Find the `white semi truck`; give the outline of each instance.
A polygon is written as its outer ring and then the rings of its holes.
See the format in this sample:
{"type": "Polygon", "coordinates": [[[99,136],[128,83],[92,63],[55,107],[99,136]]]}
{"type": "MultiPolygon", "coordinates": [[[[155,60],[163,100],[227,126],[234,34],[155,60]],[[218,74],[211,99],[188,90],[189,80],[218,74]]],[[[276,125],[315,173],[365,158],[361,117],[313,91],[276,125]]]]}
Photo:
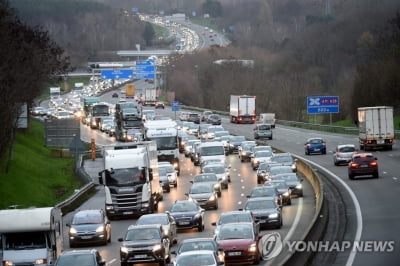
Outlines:
{"type": "Polygon", "coordinates": [[[159,201],[163,199],[163,191],[159,183],[157,169],[158,165],[157,156],[157,147],[155,142],[139,142],[129,144],[106,146],[103,149],[104,169],[99,174],[99,183],[104,185],[105,189],[105,209],[108,218],[129,216],[152,213],[157,209],[159,201]]]}
{"type": "Polygon", "coordinates": [[[50,87],[50,99],[52,100],[59,99],[61,95],[61,91],[60,87],[50,87]]]}
{"type": "Polygon", "coordinates": [[[41,265],[54,265],[57,258],[63,250],[62,219],[61,210],[54,207],[47,207],[43,208],[13,209],[0,210],[0,254],[3,266],[26,265],[38,266],[41,265]]]}
{"type": "Polygon", "coordinates": [[[155,106],[155,105],[157,98],[157,91],[155,87],[151,88],[145,88],[143,89],[143,93],[144,93],[142,102],[144,106],[150,105],[151,106],[155,106]]]}
{"type": "Polygon", "coordinates": [[[179,156],[178,137],[178,131],[176,122],[172,120],[149,120],[144,123],[143,130],[143,136],[144,140],[149,141],[155,141],[157,144],[158,161],[167,161],[174,165],[175,171],[176,169],[179,176],[180,172],[179,156]]]}
{"type": "Polygon", "coordinates": [[[256,119],[256,107],[255,102],[256,98],[255,96],[241,95],[231,95],[230,102],[230,119],[231,123],[255,123],[256,119]]]}
{"type": "Polygon", "coordinates": [[[358,108],[358,116],[359,136],[359,140],[360,150],[366,150],[374,148],[381,148],[391,150],[395,142],[394,128],[393,115],[393,107],[387,106],[378,106],[374,107],[362,107],[358,108]]]}

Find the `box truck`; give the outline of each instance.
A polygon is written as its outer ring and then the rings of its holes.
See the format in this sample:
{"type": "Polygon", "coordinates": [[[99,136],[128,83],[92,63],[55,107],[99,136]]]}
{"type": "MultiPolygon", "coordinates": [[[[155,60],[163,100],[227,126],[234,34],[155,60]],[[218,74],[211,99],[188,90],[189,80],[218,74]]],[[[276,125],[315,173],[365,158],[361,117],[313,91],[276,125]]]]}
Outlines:
{"type": "Polygon", "coordinates": [[[157,99],[157,90],[154,86],[154,88],[145,88],[143,92],[144,92],[144,97],[143,95],[142,104],[145,106],[150,105],[154,107],[157,99]]]}
{"type": "Polygon", "coordinates": [[[391,150],[395,142],[394,130],[393,113],[393,107],[385,106],[378,106],[374,107],[362,107],[358,108],[358,116],[359,136],[359,140],[360,150],[367,150],[375,148],[381,148],[391,150]]]}
{"type": "Polygon", "coordinates": [[[230,119],[231,123],[255,123],[256,119],[256,113],[255,102],[256,98],[255,96],[241,95],[231,95],[230,102],[230,119]]]}
{"type": "Polygon", "coordinates": [[[30,265],[34,266],[41,265],[54,265],[57,258],[63,250],[62,219],[61,210],[54,207],[45,207],[43,208],[14,209],[0,210],[0,251],[2,258],[2,265],[30,265]]]}
{"type": "Polygon", "coordinates": [[[135,85],[133,84],[126,84],[125,87],[125,97],[128,98],[134,98],[135,94],[135,85]]]}

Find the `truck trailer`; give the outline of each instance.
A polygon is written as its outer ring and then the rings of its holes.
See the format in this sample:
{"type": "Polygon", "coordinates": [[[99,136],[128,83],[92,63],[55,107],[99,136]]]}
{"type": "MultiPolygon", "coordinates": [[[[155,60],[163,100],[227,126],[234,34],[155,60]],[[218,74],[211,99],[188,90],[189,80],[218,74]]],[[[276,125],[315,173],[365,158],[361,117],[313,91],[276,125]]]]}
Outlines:
{"type": "Polygon", "coordinates": [[[255,102],[256,98],[255,96],[241,95],[231,95],[230,102],[230,119],[231,123],[255,123],[256,119],[256,113],[255,102]]]}
{"type": "Polygon", "coordinates": [[[143,106],[148,106],[146,105],[154,106],[156,106],[155,105],[157,98],[157,90],[154,86],[153,88],[144,88],[143,93],[143,98],[142,102],[143,106]]]}
{"type": "Polygon", "coordinates": [[[105,206],[106,214],[109,219],[116,217],[124,217],[152,213],[157,209],[159,203],[163,198],[163,192],[158,179],[158,174],[157,147],[155,142],[138,142],[129,144],[106,146],[103,149],[104,170],[99,172],[99,183],[105,186],[105,206]]]}
{"type": "Polygon", "coordinates": [[[393,107],[387,106],[378,106],[374,107],[362,107],[358,108],[358,116],[359,136],[359,140],[360,150],[367,150],[375,148],[381,148],[391,150],[395,142],[394,128],[393,115],[393,107]]]}
{"type": "Polygon", "coordinates": [[[62,217],[60,209],[53,207],[46,207],[42,208],[14,209],[0,210],[0,251],[2,259],[2,265],[30,265],[34,266],[43,265],[54,265],[57,258],[63,251],[63,242],[62,217]]]}

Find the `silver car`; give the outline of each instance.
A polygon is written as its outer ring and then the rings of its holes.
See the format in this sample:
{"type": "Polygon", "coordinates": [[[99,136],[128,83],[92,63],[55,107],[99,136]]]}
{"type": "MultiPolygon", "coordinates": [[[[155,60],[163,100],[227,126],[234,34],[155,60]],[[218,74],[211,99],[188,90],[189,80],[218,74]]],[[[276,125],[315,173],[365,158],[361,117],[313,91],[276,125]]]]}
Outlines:
{"type": "Polygon", "coordinates": [[[333,155],[333,159],[334,165],[346,164],[350,162],[353,154],[356,154],[357,152],[355,145],[351,144],[342,144],[344,145],[339,145],[337,146],[333,155]]]}

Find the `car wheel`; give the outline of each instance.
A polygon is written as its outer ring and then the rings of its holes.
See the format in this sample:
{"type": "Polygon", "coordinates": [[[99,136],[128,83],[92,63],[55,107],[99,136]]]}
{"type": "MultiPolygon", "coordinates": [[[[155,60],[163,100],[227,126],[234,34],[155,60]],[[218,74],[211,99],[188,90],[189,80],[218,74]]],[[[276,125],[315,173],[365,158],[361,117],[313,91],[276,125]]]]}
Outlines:
{"type": "Polygon", "coordinates": [[[354,180],[354,175],[350,174],[348,174],[348,176],[350,180],[354,180]]]}
{"type": "Polygon", "coordinates": [[[290,197],[287,203],[287,205],[291,205],[291,200],[290,197]]]}
{"type": "Polygon", "coordinates": [[[254,260],[253,265],[258,265],[260,262],[260,256],[258,253],[257,256],[254,260]]]}
{"type": "Polygon", "coordinates": [[[177,187],[177,183],[175,183],[174,185],[175,189],[177,187]]]}
{"type": "Polygon", "coordinates": [[[170,186],[168,184],[168,187],[166,191],[168,194],[170,191],[170,186]]]}
{"type": "Polygon", "coordinates": [[[321,153],[325,155],[326,154],[326,150],[325,150],[321,153]]]}
{"type": "Polygon", "coordinates": [[[111,230],[108,236],[108,243],[111,243],[111,230]]]}
{"type": "Polygon", "coordinates": [[[379,178],[379,173],[374,173],[373,176],[375,178],[379,178]]]}
{"type": "Polygon", "coordinates": [[[121,262],[121,266],[128,266],[127,262],[121,262]]]}
{"type": "Polygon", "coordinates": [[[198,232],[202,232],[204,230],[204,226],[202,222],[202,220],[201,220],[198,226],[198,232]]]}
{"type": "Polygon", "coordinates": [[[219,209],[218,208],[218,202],[217,202],[214,207],[215,210],[219,209]]]}
{"type": "Polygon", "coordinates": [[[219,198],[222,196],[222,192],[220,191],[219,190],[217,194],[219,198]]]}
{"type": "Polygon", "coordinates": [[[71,242],[70,241],[69,246],[70,248],[74,248],[76,245],[71,242]]]}
{"type": "Polygon", "coordinates": [[[335,160],[334,161],[334,165],[337,166],[340,164],[335,160]]]}

